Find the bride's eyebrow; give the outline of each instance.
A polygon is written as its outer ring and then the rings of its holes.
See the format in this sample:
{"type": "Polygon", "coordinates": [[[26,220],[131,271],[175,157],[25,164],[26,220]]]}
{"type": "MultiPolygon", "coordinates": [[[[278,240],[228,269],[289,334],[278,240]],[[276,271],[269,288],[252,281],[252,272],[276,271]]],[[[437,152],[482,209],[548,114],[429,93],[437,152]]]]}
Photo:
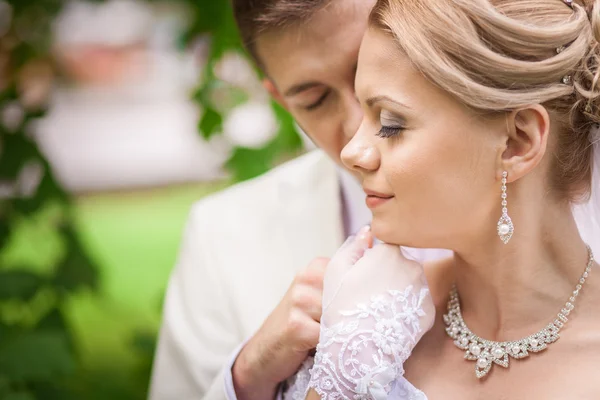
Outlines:
{"type": "Polygon", "coordinates": [[[373,107],[373,105],[379,102],[390,102],[398,105],[404,108],[411,109],[409,106],[399,101],[393,99],[388,96],[382,95],[380,96],[375,96],[371,97],[366,100],[366,103],[368,107],[373,107]]]}

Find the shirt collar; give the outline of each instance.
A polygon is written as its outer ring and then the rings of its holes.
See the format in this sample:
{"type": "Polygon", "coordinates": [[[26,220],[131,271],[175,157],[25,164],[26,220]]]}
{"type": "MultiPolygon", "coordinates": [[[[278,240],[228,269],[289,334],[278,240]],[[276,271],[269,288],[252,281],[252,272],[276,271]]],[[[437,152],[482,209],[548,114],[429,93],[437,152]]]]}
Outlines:
{"type": "Polygon", "coordinates": [[[344,225],[344,230],[347,237],[357,233],[359,229],[371,222],[371,213],[365,203],[365,194],[356,178],[347,171],[338,166],[338,173],[339,177],[342,203],[342,210],[344,225]]]}

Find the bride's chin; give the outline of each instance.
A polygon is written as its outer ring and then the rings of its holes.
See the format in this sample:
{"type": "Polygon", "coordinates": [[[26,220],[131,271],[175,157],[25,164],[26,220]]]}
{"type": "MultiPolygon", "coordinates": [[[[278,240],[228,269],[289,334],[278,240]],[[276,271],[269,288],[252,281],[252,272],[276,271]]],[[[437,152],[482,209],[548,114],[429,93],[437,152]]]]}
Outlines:
{"type": "Polygon", "coordinates": [[[371,225],[371,231],[374,237],[380,241],[386,243],[396,245],[405,245],[402,243],[405,243],[407,238],[398,231],[398,227],[392,223],[380,217],[378,218],[374,216],[371,225]]]}
{"type": "Polygon", "coordinates": [[[405,226],[401,226],[397,223],[393,223],[390,219],[374,216],[371,223],[371,232],[376,239],[382,242],[393,245],[415,248],[436,248],[429,237],[424,237],[417,234],[411,229],[405,226]]]}

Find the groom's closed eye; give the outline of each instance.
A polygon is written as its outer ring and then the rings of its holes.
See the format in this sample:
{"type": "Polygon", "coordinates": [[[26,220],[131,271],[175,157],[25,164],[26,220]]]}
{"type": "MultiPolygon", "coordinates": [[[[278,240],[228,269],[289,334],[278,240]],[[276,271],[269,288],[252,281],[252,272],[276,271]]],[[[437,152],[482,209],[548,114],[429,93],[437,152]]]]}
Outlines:
{"type": "Polygon", "coordinates": [[[307,111],[312,111],[317,109],[324,104],[331,93],[331,89],[325,85],[317,82],[309,82],[293,86],[292,88],[285,92],[285,96],[289,99],[290,104],[294,105],[294,106],[307,111]]]}
{"type": "Polygon", "coordinates": [[[328,96],[330,95],[331,91],[330,89],[326,89],[317,100],[312,103],[305,106],[303,108],[308,111],[312,111],[319,108],[327,99],[328,96]]]}

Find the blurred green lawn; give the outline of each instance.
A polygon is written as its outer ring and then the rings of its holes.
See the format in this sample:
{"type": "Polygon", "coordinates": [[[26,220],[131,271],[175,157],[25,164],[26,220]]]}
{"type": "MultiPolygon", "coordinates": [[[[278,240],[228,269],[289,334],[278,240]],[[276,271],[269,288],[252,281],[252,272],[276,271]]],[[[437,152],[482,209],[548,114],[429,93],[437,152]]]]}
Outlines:
{"type": "MultiPolygon", "coordinates": [[[[175,263],[186,219],[192,204],[208,194],[226,187],[227,183],[207,183],[122,193],[108,193],[80,196],[75,199],[76,225],[86,248],[100,269],[100,290],[96,293],[80,293],[69,303],[68,314],[83,361],[82,387],[94,392],[85,395],[85,399],[144,399],[148,382],[154,341],[160,325],[162,302],[169,275],[175,263]]],[[[43,215],[23,222],[14,237],[10,251],[3,255],[1,261],[8,265],[33,265],[45,269],[60,252],[60,243],[54,240],[45,227],[44,221],[49,219],[43,215]]]]}
{"type": "Polygon", "coordinates": [[[78,227],[83,241],[93,257],[101,267],[101,293],[82,295],[73,302],[71,311],[72,319],[80,336],[84,358],[89,362],[113,362],[116,358],[126,363],[132,346],[124,340],[135,329],[155,331],[159,324],[163,297],[169,274],[175,262],[187,216],[193,203],[208,194],[225,187],[225,184],[212,183],[192,186],[165,188],[126,194],[121,193],[93,195],[78,198],[76,214],[78,227]]]}

